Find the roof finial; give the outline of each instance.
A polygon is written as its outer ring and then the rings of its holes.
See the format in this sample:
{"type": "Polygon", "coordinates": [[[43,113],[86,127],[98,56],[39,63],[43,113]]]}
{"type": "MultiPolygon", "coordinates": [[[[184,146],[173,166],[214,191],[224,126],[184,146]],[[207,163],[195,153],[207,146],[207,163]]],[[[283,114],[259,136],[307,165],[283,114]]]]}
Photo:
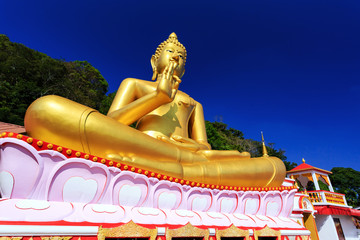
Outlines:
{"type": "Polygon", "coordinates": [[[269,156],[267,152],[267,150],[265,144],[263,133],[261,130],[262,141],[263,153],[263,157],[268,157],[269,156]]]}
{"type": "Polygon", "coordinates": [[[302,162],[305,163],[305,159],[303,158],[302,157],[302,162]]]}

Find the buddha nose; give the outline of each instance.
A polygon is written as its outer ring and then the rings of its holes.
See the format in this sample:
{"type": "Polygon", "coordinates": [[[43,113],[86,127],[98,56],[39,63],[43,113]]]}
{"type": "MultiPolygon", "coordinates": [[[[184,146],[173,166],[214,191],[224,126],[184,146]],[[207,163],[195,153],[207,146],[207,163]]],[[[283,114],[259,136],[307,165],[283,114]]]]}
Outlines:
{"type": "Polygon", "coordinates": [[[173,58],[178,64],[179,60],[179,55],[175,54],[177,55],[172,56],[172,60],[173,58]]]}

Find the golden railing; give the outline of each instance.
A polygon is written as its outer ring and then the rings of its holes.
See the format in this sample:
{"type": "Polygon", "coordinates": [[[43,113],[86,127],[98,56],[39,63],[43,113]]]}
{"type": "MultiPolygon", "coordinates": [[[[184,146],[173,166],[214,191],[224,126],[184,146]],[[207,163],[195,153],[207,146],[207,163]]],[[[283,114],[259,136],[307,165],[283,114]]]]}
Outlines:
{"type": "Polygon", "coordinates": [[[311,191],[307,192],[309,196],[310,201],[313,203],[320,203],[324,202],[322,198],[321,193],[317,191],[312,191],[310,192],[311,191]]]}
{"type": "Polygon", "coordinates": [[[312,203],[316,205],[316,204],[323,203],[339,205],[347,206],[347,204],[345,198],[345,194],[338,193],[320,190],[321,191],[308,191],[309,198],[312,203]]]}

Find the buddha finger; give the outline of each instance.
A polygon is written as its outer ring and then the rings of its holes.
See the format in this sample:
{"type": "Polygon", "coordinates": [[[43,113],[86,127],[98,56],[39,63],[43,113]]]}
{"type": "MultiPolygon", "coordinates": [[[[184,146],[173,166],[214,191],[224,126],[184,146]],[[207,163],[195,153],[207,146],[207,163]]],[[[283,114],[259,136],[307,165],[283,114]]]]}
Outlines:
{"type": "Polygon", "coordinates": [[[181,142],[183,142],[183,137],[182,137],[178,135],[172,135],[171,138],[176,141],[181,142]]]}
{"type": "Polygon", "coordinates": [[[172,90],[171,99],[174,99],[177,92],[177,88],[172,90]]]}
{"type": "Polygon", "coordinates": [[[171,140],[164,136],[159,135],[158,134],[157,139],[165,142],[170,142],[171,140]]]}
{"type": "Polygon", "coordinates": [[[170,70],[169,66],[166,66],[163,72],[163,77],[164,75],[167,79],[168,78],[169,72],[169,68],[170,70]]]}
{"type": "Polygon", "coordinates": [[[170,64],[169,66],[167,66],[165,74],[165,78],[167,81],[171,81],[172,79],[171,75],[172,76],[173,69],[172,71],[170,64]]]}
{"type": "Polygon", "coordinates": [[[178,135],[173,135],[172,138],[173,139],[176,141],[184,143],[190,143],[188,144],[198,145],[198,143],[194,140],[190,138],[183,137],[178,135]]]}
{"type": "Polygon", "coordinates": [[[173,75],[173,79],[175,79],[175,80],[179,85],[182,81],[178,76],[174,75],[173,75]]]}
{"type": "Polygon", "coordinates": [[[179,82],[175,81],[175,83],[173,85],[173,89],[176,90],[177,90],[179,86],[179,82]]]}
{"type": "Polygon", "coordinates": [[[179,85],[181,82],[181,80],[175,75],[173,75],[173,79],[172,82],[173,80],[172,86],[173,84],[173,88],[172,92],[171,97],[173,100],[175,96],[179,87],[179,85]]]}
{"type": "Polygon", "coordinates": [[[175,60],[171,59],[170,62],[169,66],[170,64],[170,73],[172,77],[174,74],[174,72],[178,64],[177,63],[175,60]]]}

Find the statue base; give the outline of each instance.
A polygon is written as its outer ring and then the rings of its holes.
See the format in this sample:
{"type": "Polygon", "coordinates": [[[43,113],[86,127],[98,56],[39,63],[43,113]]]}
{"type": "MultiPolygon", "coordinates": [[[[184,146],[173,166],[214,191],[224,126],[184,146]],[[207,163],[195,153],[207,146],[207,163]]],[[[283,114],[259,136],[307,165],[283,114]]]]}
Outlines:
{"type": "Polygon", "coordinates": [[[100,158],[14,133],[3,133],[0,142],[0,191],[2,198],[0,202],[0,236],[74,236],[78,237],[91,236],[99,239],[107,237],[145,237],[149,238],[194,237],[217,238],[223,236],[233,237],[242,236],[249,239],[259,236],[281,236],[281,240],[285,236],[307,236],[311,233],[290,217],[293,208],[295,194],[297,190],[295,186],[283,186],[275,188],[256,188],[236,186],[212,186],[167,176],[100,158]]]}

